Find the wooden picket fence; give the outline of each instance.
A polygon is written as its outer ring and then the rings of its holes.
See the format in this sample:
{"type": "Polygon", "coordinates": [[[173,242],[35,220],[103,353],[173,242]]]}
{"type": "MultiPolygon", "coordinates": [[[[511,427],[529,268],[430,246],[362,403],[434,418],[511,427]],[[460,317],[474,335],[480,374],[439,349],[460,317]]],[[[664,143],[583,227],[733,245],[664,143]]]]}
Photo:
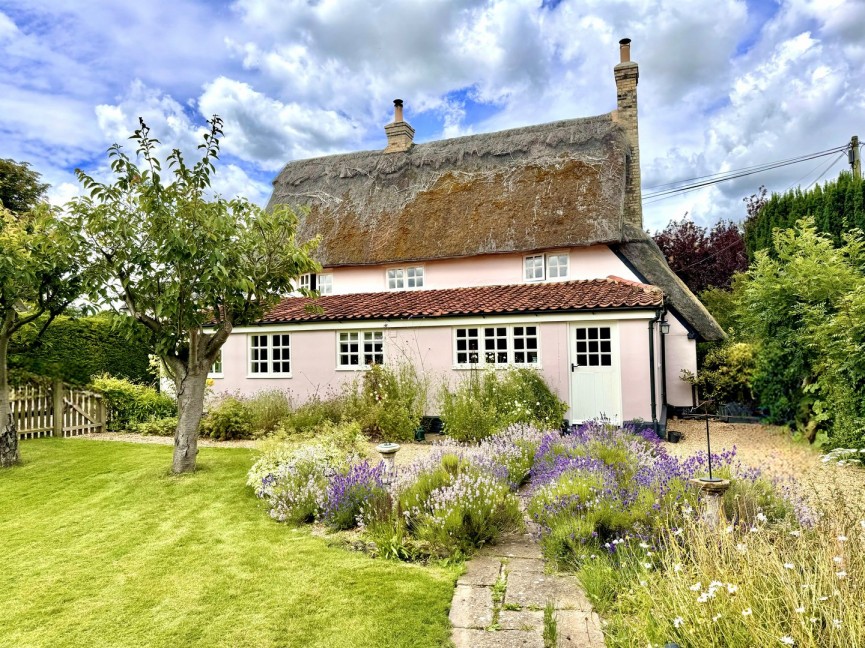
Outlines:
{"type": "Polygon", "coordinates": [[[86,391],[69,389],[60,382],[54,382],[51,388],[36,386],[24,386],[11,391],[11,412],[17,427],[20,439],[27,439],[51,436],[58,437],[77,436],[94,432],[102,432],[106,430],[106,407],[101,395],[86,391]]]}

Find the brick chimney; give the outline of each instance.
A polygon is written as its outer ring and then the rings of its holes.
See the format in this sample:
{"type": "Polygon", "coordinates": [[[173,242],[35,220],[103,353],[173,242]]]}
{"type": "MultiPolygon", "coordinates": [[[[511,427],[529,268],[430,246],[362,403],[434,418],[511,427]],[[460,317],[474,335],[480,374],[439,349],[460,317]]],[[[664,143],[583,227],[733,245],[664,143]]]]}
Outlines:
{"type": "Polygon", "coordinates": [[[617,92],[617,110],[612,113],[614,121],[622,125],[631,149],[627,160],[627,175],[625,205],[625,220],[642,230],[642,208],[637,99],[637,87],[639,76],[638,64],[630,59],[630,39],[626,38],[619,41],[620,49],[620,62],[614,69],[617,92]]]}
{"type": "Polygon", "coordinates": [[[394,99],[394,122],[387,124],[384,128],[389,142],[383,152],[385,153],[405,152],[411,148],[415,131],[403,118],[403,101],[400,99],[394,99]]]}

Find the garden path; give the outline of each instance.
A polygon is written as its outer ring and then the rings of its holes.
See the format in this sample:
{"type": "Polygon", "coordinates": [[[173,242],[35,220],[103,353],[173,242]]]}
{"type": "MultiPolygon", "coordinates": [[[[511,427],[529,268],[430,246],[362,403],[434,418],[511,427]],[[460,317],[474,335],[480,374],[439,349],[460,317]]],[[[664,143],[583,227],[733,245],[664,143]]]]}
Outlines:
{"type": "Polygon", "coordinates": [[[573,575],[547,574],[535,533],[506,535],[497,545],[487,547],[467,563],[466,573],[458,580],[451,607],[452,639],[457,648],[546,648],[552,645],[550,632],[545,636],[545,613],[555,619],[555,646],[574,648],[602,648],[605,644],[599,618],[573,575]],[[548,605],[552,608],[544,613],[548,605]]]}

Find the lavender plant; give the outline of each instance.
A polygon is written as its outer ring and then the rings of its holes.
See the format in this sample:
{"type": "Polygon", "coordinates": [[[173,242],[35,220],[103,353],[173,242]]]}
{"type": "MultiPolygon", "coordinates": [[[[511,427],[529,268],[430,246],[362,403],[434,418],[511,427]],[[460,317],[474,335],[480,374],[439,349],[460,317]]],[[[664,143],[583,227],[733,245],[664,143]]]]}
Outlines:
{"type": "Polygon", "coordinates": [[[364,461],[353,465],[343,472],[338,472],[331,477],[327,486],[324,506],[321,518],[331,529],[340,530],[352,528],[363,522],[364,505],[370,506],[370,502],[387,499],[387,493],[384,483],[384,463],[380,462],[374,464],[369,461],[364,461]]]}

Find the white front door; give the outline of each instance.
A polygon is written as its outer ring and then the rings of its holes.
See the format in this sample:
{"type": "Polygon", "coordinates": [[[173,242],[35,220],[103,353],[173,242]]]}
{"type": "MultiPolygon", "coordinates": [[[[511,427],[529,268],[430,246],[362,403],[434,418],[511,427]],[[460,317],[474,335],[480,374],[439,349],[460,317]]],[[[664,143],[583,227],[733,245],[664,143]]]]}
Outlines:
{"type": "Polygon", "coordinates": [[[570,406],[572,422],[579,422],[603,417],[617,424],[622,423],[621,387],[619,343],[616,322],[593,322],[589,324],[572,324],[569,331],[570,381],[570,406]]]}

